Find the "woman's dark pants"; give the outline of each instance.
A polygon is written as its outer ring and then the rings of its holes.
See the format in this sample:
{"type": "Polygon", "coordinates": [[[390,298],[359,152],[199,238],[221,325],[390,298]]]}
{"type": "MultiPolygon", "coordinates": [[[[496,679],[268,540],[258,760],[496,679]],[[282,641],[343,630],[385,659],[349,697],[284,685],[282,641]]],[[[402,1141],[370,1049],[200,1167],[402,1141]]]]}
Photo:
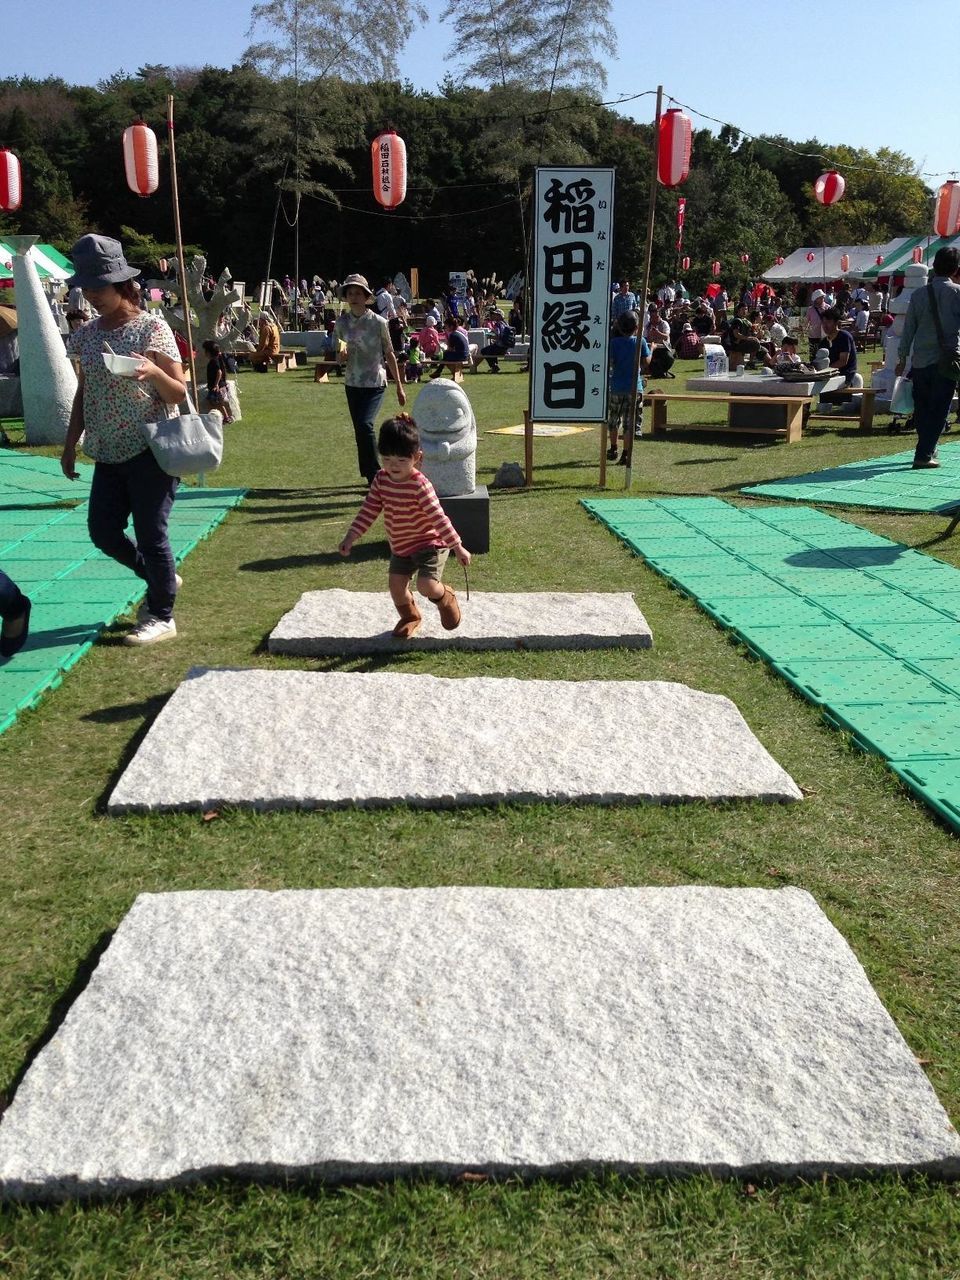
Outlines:
{"type": "Polygon", "coordinates": [[[385,394],[386,387],[358,387],[347,384],[345,388],[348,406],[354,429],[357,449],[359,471],[369,485],[379,468],[376,444],[375,420],[385,394]]]}
{"type": "Polygon", "coordinates": [[[163,472],[149,449],[122,463],[96,462],[88,504],[88,529],[91,540],[98,549],[133,571],[147,583],[147,605],[152,615],[165,621],[171,620],[176,593],[175,564],[167,533],[168,520],[179,481],[163,472]],[[124,531],[131,515],[136,543],[124,531]]]}

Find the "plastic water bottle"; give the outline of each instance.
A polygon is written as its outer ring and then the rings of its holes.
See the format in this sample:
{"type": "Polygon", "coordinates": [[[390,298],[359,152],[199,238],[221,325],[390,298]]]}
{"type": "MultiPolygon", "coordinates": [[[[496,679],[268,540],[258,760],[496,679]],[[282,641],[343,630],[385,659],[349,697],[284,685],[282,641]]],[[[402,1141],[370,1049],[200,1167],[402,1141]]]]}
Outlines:
{"type": "Polygon", "coordinates": [[[704,349],[704,377],[721,377],[727,375],[729,371],[729,363],[727,354],[722,346],[715,344],[705,344],[704,349]]]}

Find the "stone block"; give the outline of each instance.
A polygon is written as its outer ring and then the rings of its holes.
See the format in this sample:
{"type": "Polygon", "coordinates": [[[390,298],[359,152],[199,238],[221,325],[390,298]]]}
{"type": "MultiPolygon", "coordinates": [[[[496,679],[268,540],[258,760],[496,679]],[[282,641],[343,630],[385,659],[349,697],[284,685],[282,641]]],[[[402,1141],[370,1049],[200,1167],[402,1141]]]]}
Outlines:
{"type": "Polygon", "coordinates": [[[573,801],[605,804],[755,798],[773,801],[800,800],[799,788],[757,741],[732,701],[669,682],[555,681],[485,678],[447,679],[424,675],[196,669],[177,690],[155,720],[108,800],[110,812],[209,809],[228,805],[261,809],[407,805],[441,807],[508,801],[573,801]]]}
{"type": "Polygon", "coordinates": [[[292,610],[282,617],[268,640],[269,652],[315,656],[406,652],[411,650],[582,649],[618,647],[651,648],[652,632],[630,593],[490,593],[473,591],[467,601],[456,563],[450,560],[444,577],[457,591],[463,618],[456,631],[443,631],[436,608],[422,597],[417,597],[423,620],[420,632],[408,641],[391,636],[398,616],[387,591],[373,593],[332,589],[305,593],[292,610]]]}
{"type": "Polygon", "coordinates": [[[454,496],[438,496],[441,505],[460,537],[467,550],[474,554],[488,554],[490,547],[490,501],[487,486],[479,485],[471,493],[454,496]]]}
{"type": "Polygon", "coordinates": [[[33,1061],[0,1123],[0,1196],[51,1201],[154,1189],[228,1174],[253,1179],[381,1180],[398,1176],[561,1175],[608,1169],[631,1173],[771,1177],[923,1172],[936,1177],[960,1174],[960,1141],[937,1097],[848,945],[807,893],[796,889],[682,887],[552,890],[470,888],[202,891],[139,895],[59,1029],[33,1061]]]}

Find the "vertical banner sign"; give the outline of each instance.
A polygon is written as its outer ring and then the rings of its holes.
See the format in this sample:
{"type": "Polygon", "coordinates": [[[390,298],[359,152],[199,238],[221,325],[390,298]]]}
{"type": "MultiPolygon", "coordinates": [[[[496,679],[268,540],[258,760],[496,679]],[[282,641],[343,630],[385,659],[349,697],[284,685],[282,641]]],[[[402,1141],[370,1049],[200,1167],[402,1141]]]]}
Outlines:
{"type": "Polygon", "coordinates": [[[681,253],[683,242],[683,235],[685,219],[685,211],[686,197],[679,197],[677,208],[677,222],[678,236],[676,246],[677,252],[681,253]]]}
{"type": "Polygon", "coordinates": [[[533,293],[530,416],[533,422],[602,422],[607,413],[607,367],[611,289],[612,235],[615,171],[611,168],[550,168],[537,168],[534,201],[533,293]]]}

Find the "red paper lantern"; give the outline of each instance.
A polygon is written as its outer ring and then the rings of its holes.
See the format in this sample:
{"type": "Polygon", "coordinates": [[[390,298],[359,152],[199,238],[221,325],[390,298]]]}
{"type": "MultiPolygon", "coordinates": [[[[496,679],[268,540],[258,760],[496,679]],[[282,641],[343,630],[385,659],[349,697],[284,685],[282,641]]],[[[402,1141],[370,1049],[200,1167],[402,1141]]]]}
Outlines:
{"type": "Polygon", "coordinates": [[[832,205],[843,197],[845,189],[845,181],[841,175],[835,171],[830,171],[821,175],[814,184],[814,195],[818,202],[824,205],[832,205]]]}
{"type": "Polygon", "coordinates": [[[783,264],[785,259],[782,255],[778,255],[775,260],[775,265],[779,266],[783,264]]]}
{"type": "Polygon", "coordinates": [[[740,257],[741,263],[745,264],[749,263],[750,258],[749,254],[745,253],[741,253],[740,257]]]}
{"type": "Polygon", "coordinates": [[[690,267],[690,258],[685,256],[681,261],[681,269],[684,271],[688,271],[690,267]]]}
{"type": "Polygon", "coordinates": [[[661,115],[659,125],[658,166],[658,182],[668,188],[674,187],[685,181],[689,173],[692,138],[692,125],[690,119],[679,108],[673,108],[661,115]]]}
{"type": "Polygon", "coordinates": [[[850,263],[849,255],[843,253],[840,258],[840,267],[843,274],[847,273],[849,269],[850,263]]]}
{"type": "Polygon", "coordinates": [[[923,262],[923,249],[917,245],[912,252],[912,263],[919,264],[923,262]]]}
{"type": "Polygon", "coordinates": [[[393,130],[379,134],[372,143],[371,150],[374,197],[384,209],[394,209],[402,203],[406,195],[406,149],[404,141],[393,130]]]}
{"type": "Polygon", "coordinates": [[[941,186],[936,199],[934,217],[934,232],[939,237],[950,237],[960,234],[960,181],[950,180],[941,186]]]}
{"type": "Polygon", "coordinates": [[[815,261],[816,255],[811,251],[806,254],[806,260],[811,263],[815,261]]]}
{"type": "Polygon", "coordinates": [[[158,151],[156,135],[141,119],[123,131],[123,152],[127,184],[132,192],[142,197],[147,197],[157,190],[159,178],[158,151]]]}
{"type": "Polygon", "coordinates": [[[721,262],[716,260],[711,263],[711,271],[714,277],[719,277],[721,270],[721,262]]]}
{"type": "Polygon", "coordinates": [[[875,260],[875,262],[878,267],[882,265],[884,261],[884,255],[878,254],[875,260]]]}
{"type": "Polygon", "coordinates": [[[18,157],[12,152],[6,149],[0,149],[0,209],[7,211],[14,211],[20,207],[22,196],[21,169],[18,157]]]}

